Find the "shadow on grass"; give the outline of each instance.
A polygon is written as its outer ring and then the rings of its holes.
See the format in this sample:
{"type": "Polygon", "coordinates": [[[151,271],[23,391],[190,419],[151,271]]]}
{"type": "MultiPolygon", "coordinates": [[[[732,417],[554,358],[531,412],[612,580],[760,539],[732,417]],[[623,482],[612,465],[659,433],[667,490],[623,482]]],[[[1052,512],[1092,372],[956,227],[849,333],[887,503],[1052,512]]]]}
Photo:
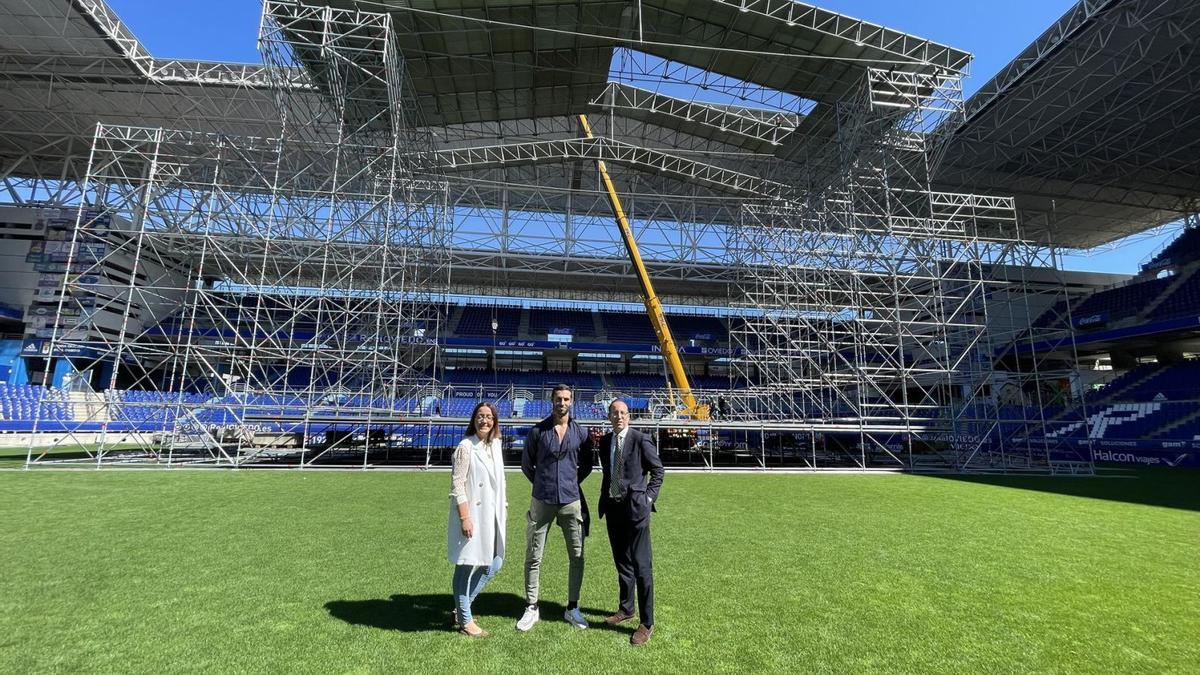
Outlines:
{"type": "MultiPolygon", "coordinates": [[[[94,457],[88,454],[83,447],[76,445],[64,445],[62,446],[38,446],[33,448],[32,457],[35,462],[39,460],[90,460],[94,457]]],[[[29,452],[28,446],[8,446],[0,448],[0,465],[8,468],[25,465],[29,452]]],[[[136,446],[120,445],[109,445],[110,450],[118,450],[136,446]]],[[[86,447],[89,450],[93,450],[97,447],[93,444],[86,447]]]]}
{"type": "Polygon", "coordinates": [[[1100,474],[1090,477],[992,475],[941,475],[931,474],[927,476],[982,484],[1089,498],[1124,502],[1194,511],[1200,511],[1200,470],[1185,468],[1172,469],[1145,467],[1118,474],[1100,474]]]}
{"type": "MultiPolygon", "coordinates": [[[[451,631],[450,616],[453,600],[449,593],[444,594],[392,595],[389,599],[339,600],[327,602],[324,606],[331,616],[350,624],[403,632],[451,631]]],[[[511,617],[513,626],[524,610],[525,602],[523,597],[513,594],[491,594],[484,591],[473,604],[472,610],[475,615],[511,617]]],[[[600,609],[581,607],[581,611],[588,617],[590,627],[632,633],[633,628],[607,626],[601,619],[610,613],[600,609]]],[[[566,605],[540,600],[539,605],[543,621],[561,620],[566,605]]]]}

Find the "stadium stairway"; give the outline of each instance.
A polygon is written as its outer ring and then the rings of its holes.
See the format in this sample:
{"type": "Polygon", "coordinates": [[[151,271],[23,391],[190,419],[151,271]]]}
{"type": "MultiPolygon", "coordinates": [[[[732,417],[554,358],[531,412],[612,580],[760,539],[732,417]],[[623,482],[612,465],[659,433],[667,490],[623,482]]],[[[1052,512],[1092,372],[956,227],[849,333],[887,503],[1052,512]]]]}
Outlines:
{"type": "MultiPolygon", "coordinates": [[[[1119,412],[1125,410],[1127,405],[1139,405],[1147,400],[1138,393],[1140,388],[1163,374],[1164,366],[1157,364],[1141,364],[1117,377],[1113,378],[1095,395],[1088,396],[1086,408],[1076,405],[1059,407],[1045,417],[1046,436],[1055,437],[1081,430],[1085,423],[1084,410],[1088,411],[1087,418],[1095,421],[1098,413],[1102,417],[1104,412],[1119,412]]],[[[1088,429],[1092,429],[1092,424],[1088,422],[1088,429]]]]}
{"type": "Polygon", "coordinates": [[[1177,418],[1155,428],[1149,435],[1153,438],[1178,439],[1181,434],[1177,433],[1186,427],[1195,427],[1200,425],[1200,405],[1197,405],[1195,411],[1177,418]]]}
{"type": "Polygon", "coordinates": [[[592,312],[592,316],[594,331],[594,333],[598,342],[607,342],[608,338],[605,329],[604,323],[601,318],[600,312],[592,312]]]}
{"type": "Polygon", "coordinates": [[[520,311],[517,333],[518,337],[522,339],[530,339],[543,340],[547,336],[530,336],[530,314],[533,310],[527,308],[520,311]]]}
{"type": "Polygon", "coordinates": [[[1200,267],[1193,264],[1180,269],[1173,280],[1159,293],[1138,312],[1137,316],[1141,321],[1150,320],[1159,306],[1174,294],[1176,290],[1191,280],[1191,277],[1196,274],[1200,267]]]}
{"type": "Polygon", "coordinates": [[[77,391],[70,391],[67,400],[74,421],[103,423],[112,421],[110,414],[108,403],[103,395],[98,393],[77,391]]]}
{"type": "Polygon", "coordinates": [[[1118,401],[1129,391],[1134,391],[1142,385],[1160,374],[1162,369],[1156,364],[1145,364],[1109,381],[1099,397],[1088,401],[1089,406],[1109,405],[1118,401]]]}
{"type": "Polygon", "coordinates": [[[464,305],[451,306],[447,317],[445,326],[453,328],[459,326],[465,307],[464,305]]]}

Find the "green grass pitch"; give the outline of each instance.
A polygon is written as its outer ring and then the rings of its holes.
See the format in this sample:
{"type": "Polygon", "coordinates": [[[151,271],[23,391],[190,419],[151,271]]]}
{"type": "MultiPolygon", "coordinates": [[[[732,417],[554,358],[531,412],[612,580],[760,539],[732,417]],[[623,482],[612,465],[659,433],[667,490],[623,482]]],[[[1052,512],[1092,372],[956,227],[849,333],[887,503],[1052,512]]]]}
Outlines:
{"type": "MultiPolygon", "coordinates": [[[[1200,474],[1144,471],[1135,478],[1018,478],[958,479],[901,475],[668,475],[653,524],[658,624],[650,645],[631,649],[628,628],[575,630],[562,621],[567,565],[560,535],[553,529],[543,572],[543,622],[527,635],[512,630],[521,609],[523,518],[529,485],[519,473],[510,473],[510,548],[505,567],[477,603],[477,619],[494,634],[485,640],[467,639],[446,629],[451,568],[444,556],[448,473],[439,472],[0,470],[3,525],[0,529],[0,672],[510,672],[1065,672],[1198,672],[1200,662],[1200,474]]],[[[603,525],[589,537],[582,608],[593,622],[615,609],[616,584],[603,525]]],[[[584,484],[594,499],[598,477],[584,484]]]]}

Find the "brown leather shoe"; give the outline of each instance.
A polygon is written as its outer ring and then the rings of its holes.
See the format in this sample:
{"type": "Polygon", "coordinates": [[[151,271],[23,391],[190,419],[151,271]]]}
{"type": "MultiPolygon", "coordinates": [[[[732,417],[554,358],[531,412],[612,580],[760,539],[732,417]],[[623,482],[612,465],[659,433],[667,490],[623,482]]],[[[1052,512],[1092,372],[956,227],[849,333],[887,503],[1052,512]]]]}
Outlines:
{"type": "Polygon", "coordinates": [[[653,630],[653,626],[639,625],[630,638],[630,644],[634,646],[639,646],[649,642],[653,630]]]}
{"type": "Polygon", "coordinates": [[[635,618],[634,613],[625,613],[618,610],[617,612],[607,617],[604,621],[606,625],[614,626],[635,618]]]}

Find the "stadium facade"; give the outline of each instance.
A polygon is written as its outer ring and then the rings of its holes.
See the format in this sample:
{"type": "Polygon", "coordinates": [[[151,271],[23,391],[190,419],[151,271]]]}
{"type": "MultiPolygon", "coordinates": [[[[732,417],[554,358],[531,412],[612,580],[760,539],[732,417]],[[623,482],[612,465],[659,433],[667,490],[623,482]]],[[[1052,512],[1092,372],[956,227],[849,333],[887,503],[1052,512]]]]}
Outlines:
{"type": "Polygon", "coordinates": [[[961,471],[1088,472],[1109,427],[1186,434],[1197,418],[1192,395],[1147,385],[1187,370],[1195,326],[1193,230],[1134,279],[1062,271],[1061,250],[1092,247],[1199,212],[1195,56],[1186,41],[1200,11],[1186,2],[1080,2],[969,101],[961,91],[970,56],[960,50],[804,4],[781,0],[443,4],[267,1],[260,30],[261,66],[172,61],[151,57],[101,0],[53,4],[5,3],[0,148],[6,191],[0,229],[15,246],[5,266],[12,332],[3,425],[29,447],[29,465],[431,465],[456,439],[472,401],[496,398],[519,447],[520,426],[546,413],[544,389],[558,379],[577,383],[579,415],[596,419],[615,395],[630,399],[644,426],[657,428],[671,462],[683,465],[961,471]],[[662,349],[642,314],[617,311],[640,296],[596,163],[609,166],[651,277],[665,301],[684,364],[714,415],[687,419],[663,376],[662,349]],[[1134,374],[1089,397],[1101,377],[1080,358],[1103,353],[1134,374]],[[1171,346],[1146,367],[1145,336],[1171,346]],[[577,116],[589,115],[596,134],[585,138],[577,116]]]}

